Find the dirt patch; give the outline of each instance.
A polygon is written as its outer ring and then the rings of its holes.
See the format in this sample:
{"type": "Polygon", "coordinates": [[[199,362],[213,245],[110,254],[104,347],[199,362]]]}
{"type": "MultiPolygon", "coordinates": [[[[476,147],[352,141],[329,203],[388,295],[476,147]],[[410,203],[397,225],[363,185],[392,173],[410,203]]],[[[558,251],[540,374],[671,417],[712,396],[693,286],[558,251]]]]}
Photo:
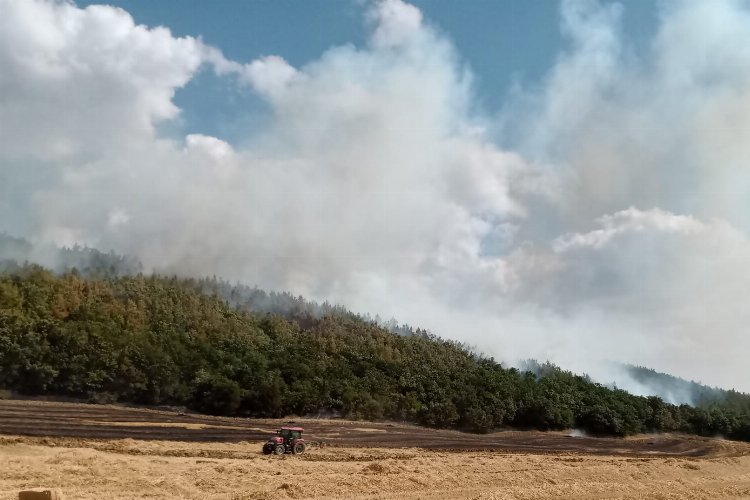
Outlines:
{"type": "Polygon", "coordinates": [[[82,423],[90,425],[97,425],[113,427],[130,427],[134,428],[141,427],[150,427],[175,428],[201,430],[206,429],[235,429],[244,431],[248,430],[244,427],[225,425],[214,425],[203,423],[177,422],[140,422],[126,421],[122,422],[114,421],[99,421],[83,420],[82,423]]]}
{"type": "Polygon", "coordinates": [[[680,435],[639,436],[627,439],[572,437],[567,433],[551,433],[510,431],[483,435],[428,429],[396,423],[370,423],[314,419],[275,420],[222,418],[122,406],[7,400],[0,403],[0,500],[16,499],[18,491],[38,487],[62,489],[67,498],[86,500],[105,498],[120,500],[139,498],[231,499],[240,500],[325,498],[342,499],[511,499],[577,498],[588,500],[603,498],[750,498],[750,444],[680,435]],[[292,423],[305,427],[309,452],[299,456],[266,456],[261,453],[262,442],[279,426],[292,423]]]}
{"type": "MultiPolygon", "coordinates": [[[[748,444],[689,436],[672,435],[646,436],[624,439],[613,438],[573,437],[569,433],[508,431],[482,435],[443,430],[427,429],[399,423],[372,423],[319,419],[257,419],[225,418],[119,406],[20,400],[0,400],[0,435],[18,435],[47,439],[56,439],[55,444],[64,447],[75,446],[78,439],[97,440],[110,443],[114,440],[167,441],[215,443],[219,442],[234,443],[266,440],[279,426],[292,423],[305,427],[305,439],[316,447],[418,448],[451,452],[480,451],[520,452],[542,454],[577,453],[600,455],[714,457],[719,456],[741,456],[748,453],[748,444]]],[[[168,453],[179,453],[192,457],[196,452],[186,445],[175,445],[168,453]]],[[[129,454],[162,453],[147,447],[124,451],[129,454]]],[[[102,451],[117,451],[105,449],[112,444],[102,444],[102,451]]]]}

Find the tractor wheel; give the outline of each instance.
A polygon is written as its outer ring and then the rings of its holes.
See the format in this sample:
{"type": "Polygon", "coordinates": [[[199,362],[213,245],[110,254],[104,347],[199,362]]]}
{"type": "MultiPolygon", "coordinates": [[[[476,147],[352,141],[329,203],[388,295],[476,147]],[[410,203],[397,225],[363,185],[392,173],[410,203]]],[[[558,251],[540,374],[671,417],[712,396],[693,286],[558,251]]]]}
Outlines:
{"type": "Polygon", "coordinates": [[[306,448],[305,443],[297,443],[294,445],[293,452],[295,454],[302,454],[305,452],[306,448]]]}
{"type": "Polygon", "coordinates": [[[266,445],[266,446],[263,447],[263,454],[265,455],[269,455],[273,452],[272,451],[271,447],[270,447],[266,445]]]}
{"type": "Polygon", "coordinates": [[[274,452],[277,455],[282,455],[286,452],[285,447],[283,444],[280,444],[275,447],[274,452]]]}

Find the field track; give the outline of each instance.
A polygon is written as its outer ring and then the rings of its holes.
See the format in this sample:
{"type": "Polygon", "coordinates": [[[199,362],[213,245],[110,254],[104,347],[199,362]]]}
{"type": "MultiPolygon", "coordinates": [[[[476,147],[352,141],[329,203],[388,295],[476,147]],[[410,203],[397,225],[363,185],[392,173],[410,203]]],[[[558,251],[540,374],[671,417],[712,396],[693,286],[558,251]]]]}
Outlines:
{"type": "MultiPolygon", "coordinates": [[[[707,456],[735,456],[750,451],[747,446],[720,440],[678,435],[646,436],[624,439],[613,438],[571,437],[569,433],[524,431],[508,431],[482,435],[445,430],[427,429],[406,424],[359,422],[334,419],[307,419],[293,419],[306,430],[305,438],[309,441],[331,446],[352,447],[402,448],[409,447],[449,451],[492,451],[546,453],[568,452],[605,455],[702,457],[707,456]]],[[[76,438],[100,440],[124,439],[197,442],[243,442],[264,440],[279,426],[292,420],[226,418],[123,406],[19,400],[0,400],[0,435],[27,436],[45,438],[76,438]]]]}

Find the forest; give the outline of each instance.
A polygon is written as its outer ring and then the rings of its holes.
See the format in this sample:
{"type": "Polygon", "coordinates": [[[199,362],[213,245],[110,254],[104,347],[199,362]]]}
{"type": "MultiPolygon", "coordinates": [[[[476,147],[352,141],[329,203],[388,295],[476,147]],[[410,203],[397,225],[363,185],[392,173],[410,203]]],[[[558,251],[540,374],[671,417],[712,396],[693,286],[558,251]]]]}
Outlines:
{"type": "Polygon", "coordinates": [[[37,265],[4,263],[0,277],[0,389],[31,395],[67,396],[102,403],[118,402],[148,405],[179,405],[210,414],[253,417],[328,415],[367,420],[399,420],[435,427],[485,432],[507,427],[547,430],[578,428],[591,434],[622,436],[645,432],[680,432],[750,441],[750,396],[732,391],[711,392],[695,406],[669,404],[657,397],[642,397],[602,385],[549,364],[542,364],[532,371],[520,371],[473,352],[468,347],[407,326],[395,332],[370,319],[327,304],[314,304],[287,294],[273,294],[212,279],[202,280],[118,272],[112,267],[96,272],[53,272],[37,265]]]}

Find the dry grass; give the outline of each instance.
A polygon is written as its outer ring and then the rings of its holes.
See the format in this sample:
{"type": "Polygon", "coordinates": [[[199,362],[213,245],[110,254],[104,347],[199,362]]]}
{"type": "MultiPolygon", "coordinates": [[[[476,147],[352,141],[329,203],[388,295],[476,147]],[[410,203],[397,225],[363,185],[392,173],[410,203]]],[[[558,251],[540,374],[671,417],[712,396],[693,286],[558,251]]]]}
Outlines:
{"type": "MultiPolygon", "coordinates": [[[[105,421],[81,420],[80,422],[87,425],[96,425],[112,427],[154,427],[169,428],[192,429],[198,430],[209,429],[229,429],[247,431],[246,427],[223,425],[215,425],[199,423],[171,422],[153,422],[147,421],[143,422],[121,421],[105,421]]],[[[265,432],[272,432],[269,429],[265,432]]],[[[262,432],[261,428],[257,430],[262,432]]]]}
{"type": "Polygon", "coordinates": [[[0,500],[16,499],[19,490],[40,486],[61,488],[68,499],[130,498],[243,499],[309,498],[390,499],[454,498],[458,499],[619,498],[689,499],[700,498],[750,498],[750,446],[737,443],[722,443],[723,455],[703,458],[602,456],[569,453],[539,454],[484,452],[453,452],[384,448],[314,448],[302,456],[267,457],[260,453],[261,442],[227,443],[187,443],[181,442],[55,438],[1,437],[0,442],[0,500]]]}

